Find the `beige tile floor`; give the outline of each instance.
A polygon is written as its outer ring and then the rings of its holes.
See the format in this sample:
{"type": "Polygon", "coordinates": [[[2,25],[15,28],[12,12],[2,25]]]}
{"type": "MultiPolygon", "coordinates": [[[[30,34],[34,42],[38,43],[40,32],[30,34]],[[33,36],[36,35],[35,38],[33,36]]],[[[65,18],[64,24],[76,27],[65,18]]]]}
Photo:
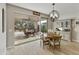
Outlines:
{"type": "Polygon", "coordinates": [[[62,41],[61,42],[61,49],[52,50],[54,49],[50,48],[50,49],[46,47],[44,49],[41,44],[41,47],[40,44],[40,40],[38,40],[31,42],[27,43],[17,46],[15,46],[15,47],[11,49],[7,49],[7,54],[12,55],[79,55],[79,43],[74,42],[62,41]]]}
{"type": "Polygon", "coordinates": [[[46,49],[43,49],[42,45],[41,47],[40,44],[40,40],[36,40],[36,41],[24,44],[17,46],[13,47],[15,48],[9,49],[7,50],[7,54],[8,54],[11,55],[9,54],[14,55],[42,55],[53,54],[51,52],[46,49]]]}
{"type": "Polygon", "coordinates": [[[32,41],[40,39],[39,38],[39,36],[34,36],[32,37],[19,39],[16,39],[15,43],[13,44],[18,45],[24,43],[26,43],[32,41]]]}
{"type": "Polygon", "coordinates": [[[38,32],[37,34],[33,36],[33,35],[28,36],[30,37],[25,37],[27,36],[23,33],[25,32],[20,31],[22,32],[19,31],[17,31],[13,34],[15,34],[15,40],[14,45],[20,45],[24,43],[30,42],[31,41],[38,40],[40,37],[38,32]]]}

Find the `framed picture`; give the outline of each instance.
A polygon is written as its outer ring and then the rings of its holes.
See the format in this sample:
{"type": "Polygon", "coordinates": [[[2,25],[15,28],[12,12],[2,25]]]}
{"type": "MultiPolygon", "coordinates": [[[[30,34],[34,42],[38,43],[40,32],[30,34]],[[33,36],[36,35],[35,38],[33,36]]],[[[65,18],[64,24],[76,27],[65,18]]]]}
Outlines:
{"type": "Polygon", "coordinates": [[[79,24],[79,21],[76,21],[76,24],[79,24]]]}
{"type": "Polygon", "coordinates": [[[61,26],[62,28],[64,24],[62,23],[64,22],[61,22],[61,26]]]}
{"type": "Polygon", "coordinates": [[[68,21],[65,22],[65,27],[68,27],[68,21]]]}
{"type": "Polygon", "coordinates": [[[33,15],[41,16],[40,15],[40,13],[39,12],[33,11],[33,15]]]}

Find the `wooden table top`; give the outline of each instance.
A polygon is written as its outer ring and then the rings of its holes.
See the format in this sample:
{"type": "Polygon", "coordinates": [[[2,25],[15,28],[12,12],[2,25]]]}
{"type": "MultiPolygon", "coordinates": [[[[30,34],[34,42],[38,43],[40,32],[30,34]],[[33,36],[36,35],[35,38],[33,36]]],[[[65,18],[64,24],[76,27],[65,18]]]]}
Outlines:
{"type": "Polygon", "coordinates": [[[61,38],[63,36],[58,35],[54,35],[52,36],[47,36],[46,38],[50,39],[61,38]]]}

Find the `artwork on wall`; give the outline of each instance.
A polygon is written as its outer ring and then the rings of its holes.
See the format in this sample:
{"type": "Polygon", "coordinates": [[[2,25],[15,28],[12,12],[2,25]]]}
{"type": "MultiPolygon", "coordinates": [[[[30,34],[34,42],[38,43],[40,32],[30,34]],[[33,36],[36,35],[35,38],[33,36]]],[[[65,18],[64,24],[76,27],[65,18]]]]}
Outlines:
{"type": "Polygon", "coordinates": [[[28,30],[33,29],[34,29],[34,21],[33,21],[26,19],[18,19],[20,20],[16,20],[15,23],[15,30],[21,30],[19,31],[26,29],[30,29],[28,30]]]}
{"type": "Polygon", "coordinates": [[[68,21],[65,22],[65,27],[68,27],[68,21]]]}
{"type": "Polygon", "coordinates": [[[33,15],[41,16],[40,15],[40,13],[36,11],[33,11],[33,15]]]}
{"type": "Polygon", "coordinates": [[[76,21],[76,24],[79,24],[79,21],[76,21]]]}
{"type": "Polygon", "coordinates": [[[66,20],[68,21],[61,21],[60,23],[62,28],[63,27],[67,27],[68,29],[69,25],[69,22],[71,21],[66,20]]]}
{"type": "Polygon", "coordinates": [[[68,20],[64,21],[61,21],[61,26],[63,29],[63,31],[68,32],[70,31],[70,23],[69,25],[70,21],[68,20]]]}
{"type": "Polygon", "coordinates": [[[64,22],[61,22],[61,26],[62,28],[64,24],[62,23],[64,22]]]}

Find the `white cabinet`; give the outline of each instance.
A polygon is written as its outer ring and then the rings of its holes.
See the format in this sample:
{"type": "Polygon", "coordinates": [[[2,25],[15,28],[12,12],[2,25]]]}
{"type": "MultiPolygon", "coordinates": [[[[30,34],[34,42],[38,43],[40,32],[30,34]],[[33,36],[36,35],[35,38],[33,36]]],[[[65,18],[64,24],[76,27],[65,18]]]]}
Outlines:
{"type": "Polygon", "coordinates": [[[5,54],[6,54],[6,4],[2,3],[0,3],[0,55],[5,54]]]}

